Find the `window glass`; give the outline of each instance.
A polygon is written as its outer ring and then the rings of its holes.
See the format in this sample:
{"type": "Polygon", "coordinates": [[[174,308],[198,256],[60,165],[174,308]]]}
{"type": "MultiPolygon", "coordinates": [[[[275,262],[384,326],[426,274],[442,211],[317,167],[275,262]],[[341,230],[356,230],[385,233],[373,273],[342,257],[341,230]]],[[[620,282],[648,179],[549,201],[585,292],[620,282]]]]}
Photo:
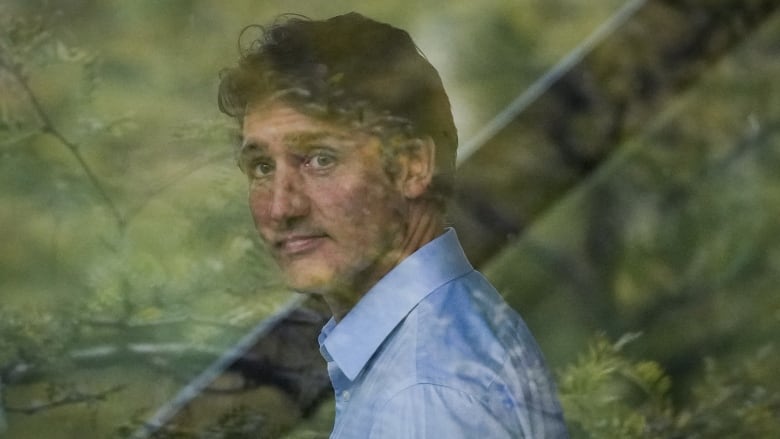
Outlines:
{"type": "MultiPolygon", "coordinates": [[[[316,336],[322,313],[284,288],[255,232],[246,204],[247,183],[233,161],[236,127],[216,110],[218,70],[235,63],[238,31],[248,24],[269,22],[280,13],[291,12],[319,18],[354,10],[407,29],[444,78],[463,144],[476,136],[485,125],[630,2],[612,0],[585,2],[571,0],[458,2],[443,9],[440,2],[297,2],[213,1],[63,2],[8,0],[0,8],[0,417],[0,438],[145,437],[144,424],[162,421],[157,437],[326,437],[334,411],[321,373],[312,373],[291,393],[283,375],[253,382],[265,359],[289,356],[297,375],[317,370],[316,336]],[[280,317],[294,322],[291,329],[264,345],[260,342],[280,317]]],[[[778,329],[777,273],[780,259],[776,218],[780,217],[780,140],[778,128],[778,20],[775,16],[696,77],[691,87],[673,96],[636,134],[624,140],[604,162],[530,223],[521,236],[483,266],[486,273],[528,321],[554,369],[564,373],[599,330],[616,340],[628,332],[645,334],[630,345],[630,354],[656,361],[681,382],[681,401],[706,366],[700,357],[715,356],[727,364],[741,364],[772,340],[778,329]]]]}

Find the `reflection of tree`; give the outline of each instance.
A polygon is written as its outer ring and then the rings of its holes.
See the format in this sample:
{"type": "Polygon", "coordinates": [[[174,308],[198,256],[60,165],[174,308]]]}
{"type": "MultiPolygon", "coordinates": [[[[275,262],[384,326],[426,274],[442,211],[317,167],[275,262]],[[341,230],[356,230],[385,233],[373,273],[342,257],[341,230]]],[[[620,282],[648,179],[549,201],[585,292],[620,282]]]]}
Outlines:
{"type": "MultiPolygon", "coordinates": [[[[562,375],[563,396],[574,404],[603,399],[572,414],[573,421],[608,438],[610,424],[588,425],[594,419],[614,419],[628,438],[650,424],[659,437],[684,437],[708,430],[711,438],[736,436],[745,419],[752,420],[758,438],[777,412],[776,350],[760,348],[777,330],[777,273],[778,140],[776,84],[776,44],[763,42],[719,68],[711,67],[776,9],[772,1],[681,2],[657,1],[565,75],[464,168],[454,220],[482,263],[521,232],[518,245],[491,265],[491,275],[539,332],[565,342],[553,356],[572,362],[562,375]],[[641,338],[616,346],[599,338],[579,361],[571,359],[595,328],[616,339],[626,332],[643,331],[641,338]],[[657,363],[631,361],[632,356],[654,359],[657,363]],[[723,418],[722,430],[706,423],[723,418]]],[[[0,278],[39,277],[43,297],[19,300],[36,288],[8,280],[11,297],[0,312],[0,431],[10,415],[40,419],[57,412],[90,417],[73,409],[121,406],[117,419],[129,434],[149,419],[147,414],[204,367],[283,297],[281,293],[259,305],[254,295],[270,283],[262,251],[251,241],[251,225],[235,220],[245,216],[240,187],[218,172],[199,185],[194,176],[226,157],[223,125],[201,120],[181,127],[170,145],[144,150],[142,144],[156,138],[143,116],[95,109],[99,116],[74,117],[73,108],[88,111],[97,103],[72,101],[95,95],[100,76],[100,57],[56,39],[56,26],[0,14],[4,26],[0,46],[0,151],[4,192],[0,222],[23,219],[3,236],[29,234],[22,249],[18,244],[0,256],[0,278]],[[86,91],[65,80],[67,93],[45,84],[58,74],[86,79],[86,91]],[[162,401],[151,397],[156,387],[170,386],[162,401]],[[127,171],[136,149],[146,155],[127,171]],[[218,154],[197,146],[219,142],[218,154]],[[41,227],[30,211],[51,221],[41,227]],[[166,218],[161,227],[149,219],[166,218]],[[113,373],[113,383],[100,378],[113,373]]],[[[321,315],[300,309],[240,359],[159,432],[160,437],[250,437],[269,428],[282,430],[306,415],[315,416],[329,389],[314,342],[321,315]]],[[[486,43],[464,82],[486,88],[486,100],[499,99],[516,72],[503,68],[518,40],[530,58],[541,49],[529,43],[544,37],[544,28],[523,30],[534,23],[507,15],[487,18],[476,43],[501,42],[495,54],[486,43]],[[493,82],[482,79],[492,71],[500,71],[493,82]]],[[[518,69],[526,62],[518,56],[509,64],[518,69]]]]}
{"type": "Polygon", "coordinates": [[[126,386],[122,385],[117,385],[101,392],[93,393],[87,393],[76,390],[72,390],[63,395],[53,396],[48,401],[35,403],[31,405],[23,407],[18,407],[5,405],[5,412],[10,413],[21,413],[27,415],[32,415],[64,405],[84,403],[92,403],[101,401],[105,401],[108,396],[121,390],[126,386]]]}
{"type": "MultiPolygon", "coordinates": [[[[780,384],[772,371],[780,364],[775,340],[778,327],[777,264],[780,246],[777,233],[780,154],[776,75],[777,27],[776,17],[754,39],[705,72],[692,89],[672,100],[671,104],[597,171],[519,239],[516,248],[491,269],[499,284],[509,289],[520,284],[520,294],[515,293],[517,307],[548,310],[547,315],[531,316],[541,333],[563,339],[578,338],[595,329],[607,331],[614,339],[627,332],[642,331],[642,335],[616,351],[608,342],[598,342],[562,372],[561,389],[572,425],[579,437],[768,437],[776,432],[780,384]],[[638,356],[656,361],[633,363],[627,359],[638,356]]],[[[587,132],[576,138],[587,141],[587,132]]],[[[570,351],[560,355],[569,360],[570,351]]]]}
{"type": "MultiPolygon", "coordinates": [[[[0,18],[0,145],[9,190],[4,195],[4,221],[15,216],[14,208],[39,203],[46,206],[43,228],[21,221],[2,234],[29,234],[31,248],[4,255],[4,288],[23,290],[40,277],[40,291],[33,289],[29,299],[11,290],[0,312],[0,434],[9,428],[9,417],[37,417],[50,413],[68,413],[89,418],[91,412],[118,405],[130,413],[105,420],[110,428],[165,403],[171,390],[140,400],[136,395],[147,370],[162,388],[182,386],[225,351],[225,344],[246,331],[260,315],[269,313],[273,306],[253,303],[246,295],[266,286],[271,304],[284,292],[270,278],[262,252],[248,236],[248,226],[234,227],[224,217],[240,210],[237,198],[218,194],[213,210],[192,213],[185,221],[162,223],[172,234],[173,249],[158,255],[133,248],[167,204],[163,199],[186,179],[230,155],[224,147],[216,154],[198,154],[159,174],[166,177],[143,181],[139,196],[128,197],[120,192],[127,186],[139,186],[137,181],[116,181],[126,176],[128,164],[121,144],[139,121],[128,117],[89,116],[99,57],[62,40],[53,15],[35,18],[3,14],[0,18]],[[45,85],[56,74],[87,82],[86,90],[75,87],[53,90],[45,85]],[[185,253],[177,247],[187,240],[187,233],[194,233],[207,243],[204,249],[185,253]],[[177,236],[175,227],[193,230],[177,236]],[[74,107],[85,114],[68,114],[74,107]]],[[[224,140],[227,125],[202,121],[175,134],[174,141],[184,143],[224,140]]],[[[146,167],[164,167],[164,161],[150,161],[146,167]]],[[[154,241],[165,241],[166,236],[152,231],[154,241]]]]}
{"type": "Polygon", "coordinates": [[[456,224],[473,231],[474,242],[466,242],[478,263],[482,262],[519,233],[529,224],[600,167],[621,145],[646,129],[660,111],[699,79],[716,62],[747,37],[776,9],[776,2],[766,1],[744,2],[659,2],[630,2],[642,5],[615,30],[574,65],[565,65],[566,70],[553,72],[558,80],[548,84],[545,92],[521,108],[511,108],[503,123],[459,169],[460,189],[458,193],[456,224]]]}
{"type": "MultiPolygon", "coordinates": [[[[0,68],[7,73],[21,90],[29,102],[39,122],[38,134],[50,135],[73,156],[96,191],[99,198],[110,212],[118,226],[123,227],[126,221],[106,189],[85,160],[80,151],[81,146],[67,138],[58,128],[52,120],[28,82],[27,78],[23,72],[24,67],[18,54],[15,54],[19,41],[14,41],[13,36],[28,24],[21,21],[17,21],[18,28],[11,28],[3,32],[10,38],[4,38],[9,45],[4,44],[0,49],[0,68]]],[[[61,61],[89,63],[93,61],[86,53],[67,48],[60,41],[57,53],[61,61]]],[[[36,40],[43,34],[43,29],[36,26],[30,29],[25,29],[20,32],[30,32],[36,40]],[[35,35],[36,30],[41,33],[35,35]]],[[[36,45],[49,43],[45,38],[41,38],[32,46],[24,47],[21,53],[37,49],[36,45]]]]}

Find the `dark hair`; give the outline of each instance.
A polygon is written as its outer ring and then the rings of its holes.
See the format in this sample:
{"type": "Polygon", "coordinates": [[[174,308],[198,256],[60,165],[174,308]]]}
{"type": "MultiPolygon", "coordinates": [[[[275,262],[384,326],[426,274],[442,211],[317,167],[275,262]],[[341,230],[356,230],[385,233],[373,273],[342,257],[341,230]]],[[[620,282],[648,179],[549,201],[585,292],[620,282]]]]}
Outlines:
{"type": "MultiPolygon", "coordinates": [[[[263,31],[263,35],[242,52],[237,67],[221,71],[218,100],[220,110],[242,122],[247,105],[271,98],[282,99],[302,111],[356,126],[367,127],[385,139],[402,134],[407,138],[430,136],[436,144],[436,171],[429,195],[441,202],[449,196],[453,183],[457,138],[449,101],[437,71],[425,58],[405,31],[367,18],[356,12],[319,21],[311,20],[298,16],[288,16],[263,31]]],[[[384,141],[386,151],[391,149],[384,141]]]]}

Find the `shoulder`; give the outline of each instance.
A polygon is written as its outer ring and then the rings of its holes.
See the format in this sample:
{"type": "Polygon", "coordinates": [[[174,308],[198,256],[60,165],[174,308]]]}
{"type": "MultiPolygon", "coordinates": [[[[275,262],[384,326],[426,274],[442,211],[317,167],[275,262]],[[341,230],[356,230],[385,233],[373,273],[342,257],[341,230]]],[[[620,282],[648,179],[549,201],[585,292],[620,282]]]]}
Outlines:
{"type": "Polygon", "coordinates": [[[436,382],[436,377],[471,376],[469,382],[476,384],[484,390],[504,371],[506,363],[517,361],[511,358],[517,355],[526,360],[535,360],[539,354],[535,342],[518,314],[508,306],[492,285],[476,270],[451,281],[435,290],[418,305],[408,318],[413,320],[416,355],[420,379],[427,382],[436,382]]]}
{"type": "Polygon", "coordinates": [[[388,337],[369,365],[367,375],[390,385],[380,392],[384,399],[404,388],[417,384],[425,384],[449,387],[474,395],[484,395],[506,370],[512,353],[518,351],[513,336],[518,321],[513,318],[504,318],[510,310],[492,286],[475,270],[437,287],[415,306],[388,337]]]}
{"type": "Polygon", "coordinates": [[[415,333],[416,382],[419,388],[405,391],[408,395],[423,391],[440,395],[446,394],[460,401],[469,401],[477,412],[482,409],[501,425],[521,428],[512,431],[539,432],[546,425],[563,425],[561,412],[557,399],[555,386],[536,341],[518,313],[507,304],[496,290],[479,272],[474,271],[439,288],[423,301],[413,313],[415,333]]]}

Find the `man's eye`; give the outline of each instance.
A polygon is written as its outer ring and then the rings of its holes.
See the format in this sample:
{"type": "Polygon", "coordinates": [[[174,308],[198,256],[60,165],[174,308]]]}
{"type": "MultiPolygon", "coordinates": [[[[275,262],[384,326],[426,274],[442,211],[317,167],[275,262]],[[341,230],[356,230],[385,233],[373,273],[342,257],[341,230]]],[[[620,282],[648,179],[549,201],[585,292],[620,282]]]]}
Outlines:
{"type": "Polygon", "coordinates": [[[332,155],[324,153],[316,153],[307,158],[305,166],[316,170],[322,170],[327,169],[331,167],[336,163],[336,159],[332,155]]]}
{"type": "Polygon", "coordinates": [[[273,165],[267,162],[259,162],[255,163],[251,169],[253,176],[258,177],[263,177],[269,175],[273,170],[273,165]]]}

